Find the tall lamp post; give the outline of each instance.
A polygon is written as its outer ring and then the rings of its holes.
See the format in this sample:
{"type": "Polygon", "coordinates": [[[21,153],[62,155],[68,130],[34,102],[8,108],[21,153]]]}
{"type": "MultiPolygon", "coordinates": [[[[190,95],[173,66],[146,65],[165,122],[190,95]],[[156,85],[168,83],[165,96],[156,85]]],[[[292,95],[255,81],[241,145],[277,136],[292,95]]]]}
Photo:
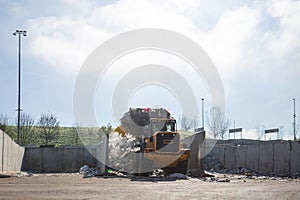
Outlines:
{"type": "Polygon", "coordinates": [[[295,98],[293,98],[294,108],[294,112],[293,117],[294,119],[293,126],[294,140],[296,141],[297,140],[296,137],[296,115],[295,102],[295,98]]]}
{"type": "Polygon", "coordinates": [[[18,63],[18,110],[17,108],[18,114],[18,122],[17,139],[17,143],[20,144],[20,114],[21,110],[20,106],[21,100],[21,94],[20,96],[21,90],[21,36],[25,36],[27,35],[27,31],[21,30],[16,30],[13,34],[14,36],[18,35],[19,43],[18,63]]]}
{"type": "Polygon", "coordinates": [[[202,126],[204,129],[204,98],[200,99],[202,100],[202,126]]]}

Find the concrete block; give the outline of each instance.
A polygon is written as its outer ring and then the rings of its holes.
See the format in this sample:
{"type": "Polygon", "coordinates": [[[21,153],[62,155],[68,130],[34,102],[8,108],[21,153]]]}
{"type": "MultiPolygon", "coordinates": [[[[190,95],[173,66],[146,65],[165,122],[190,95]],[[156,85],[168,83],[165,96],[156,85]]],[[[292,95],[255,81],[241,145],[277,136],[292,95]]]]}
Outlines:
{"type": "Polygon", "coordinates": [[[289,174],[290,172],[290,157],[291,159],[290,150],[290,143],[287,141],[282,141],[284,142],[280,142],[274,143],[274,173],[277,174],[289,174]]]}
{"type": "Polygon", "coordinates": [[[190,146],[190,160],[189,158],[190,164],[190,169],[195,169],[204,171],[204,163],[202,158],[205,156],[205,145],[204,140],[205,136],[205,132],[200,132],[195,134],[192,142],[190,146]]]}
{"type": "Polygon", "coordinates": [[[50,147],[43,147],[42,149],[41,147],[42,153],[42,171],[45,172],[60,172],[61,170],[61,165],[58,164],[58,160],[60,160],[61,160],[61,158],[59,159],[58,154],[58,148],[50,147]]]}
{"type": "Polygon", "coordinates": [[[22,148],[11,139],[7,134],[2,131],[0,131],[0,171],[3,172],[7,172],[18,171],[20,170],[20,166],[23,158],[22,156],[24,155],[19,155],[19,148],[22,148]]]}
{"type": "Polygon", "coordinates": [[[236,148],[231,147],[233,146],[227,146],[229,147],[225,147],[224,163],[224,167],[227,169],[232,169],[236,167],[235,164],[235,156],[236,148]]]}
{"type": "Polygon", "coordinates": [[[247,158],[246,163],[246,168],[251,170],[255,172],[258,172],[259,170],[259,152],[260,146],[258,145],[247,145],[246,158],[247,158]]]}
{"type": "Polygon", "coordinates": [[[0,130],[0,172],[3,172],[3,151],[4,145],[3,141],[4,133],[3,134],[2,130],[0,130]]]}
{"type": "Polygon", "coordinates": [[[7,168],[7,165],[8,163],[6,155],[7,155],[7,143],[6,138],[4,133],[3,142],[3,148],[2,155],[3,153],[2,158],[2,171],[5,172],[6,172],[7,168]]]}
{"type": "Polygon", "coordinates": [[[5,134],[4,133],[4,137],[3,144],[4,142],[3,155],[3,172],[7,172],[11,170],[9,170],[10,165],[10,161],[11,162],[9,158],[9,149],[11,148],[10,146],[11,144],[9,139],[11,139],[5,134]]]}
{"type": "Polygon", "coordinates": [[[8,145],[7,158],[8,164],[6,172],[7,171],[14,171],[14,167],[13,167],[15,163],[14,164],[15,159],[14,154],[15,156],[15,148],[13,140],[8,136],[7,135],[8,140],[7,138],[8,145]]]}
{"type": "Polygon", "coordinates": [[[236,153],[235,151],[235,167],[246,167],[247,159],[247,146],[241,145],[242,146],[237,146],[235,149],[236,153]]]}
{"type": "Polygon", "coordinates": [[[300,142],[298,141],[294,141],[296,142],[291,142],[291,174],[296,174],[296,173],[300,174],[300,142]]]}
{"type": "Polygon", "coordinates": [[[274,155],[273,148],[274,144],[272,143],[262,143],[261,145],[260,143],[259,155],[260,153],[259,160],[259,171],[260,173],[269,174],[273,174],[274,159],[274,155]]]}
{"type": "Polygon", "coordinates": [[[210,155],[214,156],[220,163],[223,167],[225,164],[225,147],[223,146],[215,146],[211,152],[210,155]]]}
{"type": "Polygon", "coordinates": [[[25,171],[29,171],[28,170],[41,172],[42,170],[42,150],[39,148],[26,148],[24,157],[25,163],[25,171]]]}
{"type": "Polygon", "coordinates": [[[96,154],[95,159],[97,160],[96,163],[97,161],[97,166],[100,166],[103,173],[105,172],[105,167],[106,153],[105,155],[106,151],[105,145],[99,145],[96,149],[96,154]]]}
{"type": "Polygon", "coordinates": [[[28,156],[28,151],[29,153],[28,148],[26,148],[24,152],[24,154],[22,162],[21,171],[28,171],[29,168],[28,167],[29,163],[29,159],[27,158],[28,156]]]}
{"type": "MultiPolygon", "coordinates": [[[[64,148],[63,151],[63,164],[62,171],[65,172],[78,172],[78,171],[83,165],[84,164],[83,161],[84,153],[83,155],[84,148],[64,148]]],[[[89,165],[90,167],[92,166],[90,165],[89,165]]]]}
{"type": "Polygon", "coordinates": [[[20,171],[22,169],[23,161],[25,152],[25,148],[24,147],[20,147],[19,150],[20,154],[19,157],[20,155],[19,165],[20,171]]]}
{"type": "Polygon", "coordinates": [[[216,144],[217,140],[207,139],[204,140],[205,144],[205,155],[212,155],[211,153],[215,148],[217,146],[216,144]]]}
{"type": "Polygon", "coordinates": [[[95,156],[96,156],[96,148],[93,147],[92,149],[91,147],[87,149],[83,149],[83,162],[84,166],[85,164],[90,166],[91,167],[95,167],[97,164],[95,156]]]}
{"type": "Polygon", "coordinates": [[[8,162],[8,166],[7,171],[14,171],[13,167],[14,165],[14,158],[15,150],[14,146],[13,141],[10,137],[6,136],[9,138],[7,139],[8,145],[7,158],[8,162]]]}
{"type": "Polygon", "coordinates": [[[60,170],[57,172],[63,172],[63,167],[64,153],[64,149],[66,148],[57,148],[57,152],[55,153],[57,153],[57,157],[56,162],[57,160],[56,166],[57,170],[60,170]]]}
{"type": "Polygon", "coordinates": [[[22,167],[23,160],[24,154],[24,148],[19,146],[17,148],[17,154],[16,167],[16,171],[21,171],[22,167]]]}

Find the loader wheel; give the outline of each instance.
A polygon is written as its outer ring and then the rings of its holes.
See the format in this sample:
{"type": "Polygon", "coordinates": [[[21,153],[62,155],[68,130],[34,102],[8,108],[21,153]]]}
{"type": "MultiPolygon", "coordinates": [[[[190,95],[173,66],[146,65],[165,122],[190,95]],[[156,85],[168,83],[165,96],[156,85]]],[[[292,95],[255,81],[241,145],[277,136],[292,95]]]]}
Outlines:
{"type": "Polygon", "coordinates": [[[152,172],[145,172],[143,173],[134,173],[134,176],[145,177],[149,177],[154,173],[152,172]]]}
{"type": "Polygon", "coordinates": [[[177,173],[185,174],[186,176],[187,172],[188,160],[184,160],[186,161],[182,161],[177,164],[177,166],[178,172],[177,173]]]}
{"type": "Polygon", "coordinates": [[[163,168],[164,173],[165,175],[169,175],[175,173],[180,173],[185,175],[187,174],[187,170],[188,160],[186,160],[184,161],[178,162],[177,166],[175,167],[167,167],[163,168]]]}

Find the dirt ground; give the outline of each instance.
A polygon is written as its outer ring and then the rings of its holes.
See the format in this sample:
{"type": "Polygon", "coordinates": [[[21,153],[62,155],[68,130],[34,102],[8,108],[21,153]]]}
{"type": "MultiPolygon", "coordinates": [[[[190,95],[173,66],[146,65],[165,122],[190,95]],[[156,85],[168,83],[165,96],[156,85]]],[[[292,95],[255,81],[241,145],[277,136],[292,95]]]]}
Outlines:
{"type": "Polygon", "coordinates": [[[0,178],[0,199],[8,199],[12,200],[17,199],[86,199],[149,199],[189,199],[266,199],[300,199],[300,179],[281,179],[271,180],[270,178],[256,179],[245,179],[230,177],[230,182],[223,182],[211,181],[210,178],[206,180],[195,178],[190,178],[187,180],[171,180],[135,179],[115,177],[116,178],[82,178],[82,175],[76,174],[51,174],[43,175],[41,174],[28,177],[22,177],[0,178]]]}

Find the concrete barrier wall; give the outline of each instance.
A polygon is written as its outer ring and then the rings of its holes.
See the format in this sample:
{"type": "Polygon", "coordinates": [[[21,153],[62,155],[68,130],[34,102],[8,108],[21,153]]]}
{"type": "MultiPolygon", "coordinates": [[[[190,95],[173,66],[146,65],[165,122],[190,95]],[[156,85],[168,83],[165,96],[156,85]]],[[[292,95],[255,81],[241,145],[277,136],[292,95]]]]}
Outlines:
{"type": "Polygon", "coordinates": [[[4,135],[2,131],[0,129],[0,172],[3,172],[3,163],[4,165],[3,160],[4,154],[3,156],[4,146],[3,142],[4,140],[4,135]]]}
{"type": "MultiPolygon", "coordinates": [[[[221,162],[219,163],[229,169],[244,167],[258,173],[265,174],[300,174],[300,142],[286,141],[255,141],[247,140],[244,144],[242,139],[238,141],[229,141],[227,144],[225,140],[217,143],[208,154],[214,156],[221,162]]],[[[77,172],[81,166],[86,164],[92,167],[103,165],[97,161],[86,148],[82,147],[41,148],[26,148],[23,163],[22,170],[26,171],[51,172],[77,172]]],[[[191,148],[192,158],[198,160],[189,163],[194,163],[194,167],[199,167],[199,163],[201,156],[199,158],[199,147],[202,145],[192,145],[195,138],[189,139],[189,137],[186,141],[188,145],[194,146],[198,148],[191,148]]],[[[98,147],[89,148],[93,155],[100,156],[102,151],[98,147]]],[[[1,169],[13,164],[14,160],[7,161],[5,165],[1,167],[1,155],[0,158],[0,171],[1,169]]],[[[12,141],[8,140],[4,146],[4,151],[11,148],[10,146],[12,141]]],[[[2,144],[2,140],[0,138],[0,145],[2,144]]],[[[16,162],[15,166],[19,166],[16,162]]]]}
{"type": "MultiPolygon", "coordinates": [[[[58,147],[60,148],[52,147],[44,147],[40,148],[36,147],[28,147],[25,151],[23,162],[22,171],[47,172],[53,173],[56,172],[77,172],[83,165],[87,165],[91,167],[99,166],[100,165],[97,161],[97,159],[93,157],[91,153],[84,147],[58,147]]],[[[97,147],[93,148],[88,148],[95,156],[96,154],[97,147]]]]}
{"type": "MultiPolygon", "coordinates": [[[[284,141],[280,143],[274,143],[273,149],[274,155],[273,161],[274,163],[273,173],[276,174],[284,174],[288,172],[290,172],[291,156],[291,141],[284,141]]],[[[298,151],[298,154],[300,154],[300,151],[298,151]]],[[[298,170],[300,173],[300,168],[298,170]]]]}
{"type": "Polygon", "coordinates": [[[220,161],[221,165],[228,169],[232,169],[240,167],[244,167],[258,173],[265,174],[270,174],[285,175],[289,174],[293,175],[296,174],[300,174],[300,142],[296,141],[254,141],[252,142],[248,140],[244,143],[241,139],[240,141],[228,141],[217,142],[217,144],[212,150],[209,154],[214,157],[220,161]]]}
{"type": "Polygon", "coordinates": [[[247,146],[246,155],[246,168],[256,172],[260,171],[259,170],[259,145],[247,145],[246,148],[247,146]]]}
{"type": "Polygon", "coordinates": [[[290,168],[292,174],[299,173],[300,169],[300,142],[293,142],[290,149],[291,149],[291,153],[290,166],[291,170],[290,168]]]}
{"type": "Polygon", "coordinates": [[[20,171],[21,169],[22,161],[24,153],[24,148],[15,143],[8,135],[1,130],[0,131],[0,172],[9,172],[20,171]]]}
{"type": "Polygon", "coordinates": [[[235,149],[237,149],[229,146],[226,146],[224,149],[225,154],[224,157],[224,167],[228,169],[230,169],[234,168],[236,163],[235,164],[236,155],[235,157],[236,152],[235,149]]]}
{"type": "Polygon", "coordinates": [[[247,164],[247,151],[248,149],[246,145],[239,145],[241,146],[237,146],[234,150],[235,150],[235,166],[246,166],[247,164]]]}
{"type": "Polygon", "coordinates": [[[259,172],[262,173],[271,173],[273,172],[274,162],[274,153],[273,148],[274,144],[270,143],[265,143],[267,144],[261,144],[259,147],[259,172]]]}

